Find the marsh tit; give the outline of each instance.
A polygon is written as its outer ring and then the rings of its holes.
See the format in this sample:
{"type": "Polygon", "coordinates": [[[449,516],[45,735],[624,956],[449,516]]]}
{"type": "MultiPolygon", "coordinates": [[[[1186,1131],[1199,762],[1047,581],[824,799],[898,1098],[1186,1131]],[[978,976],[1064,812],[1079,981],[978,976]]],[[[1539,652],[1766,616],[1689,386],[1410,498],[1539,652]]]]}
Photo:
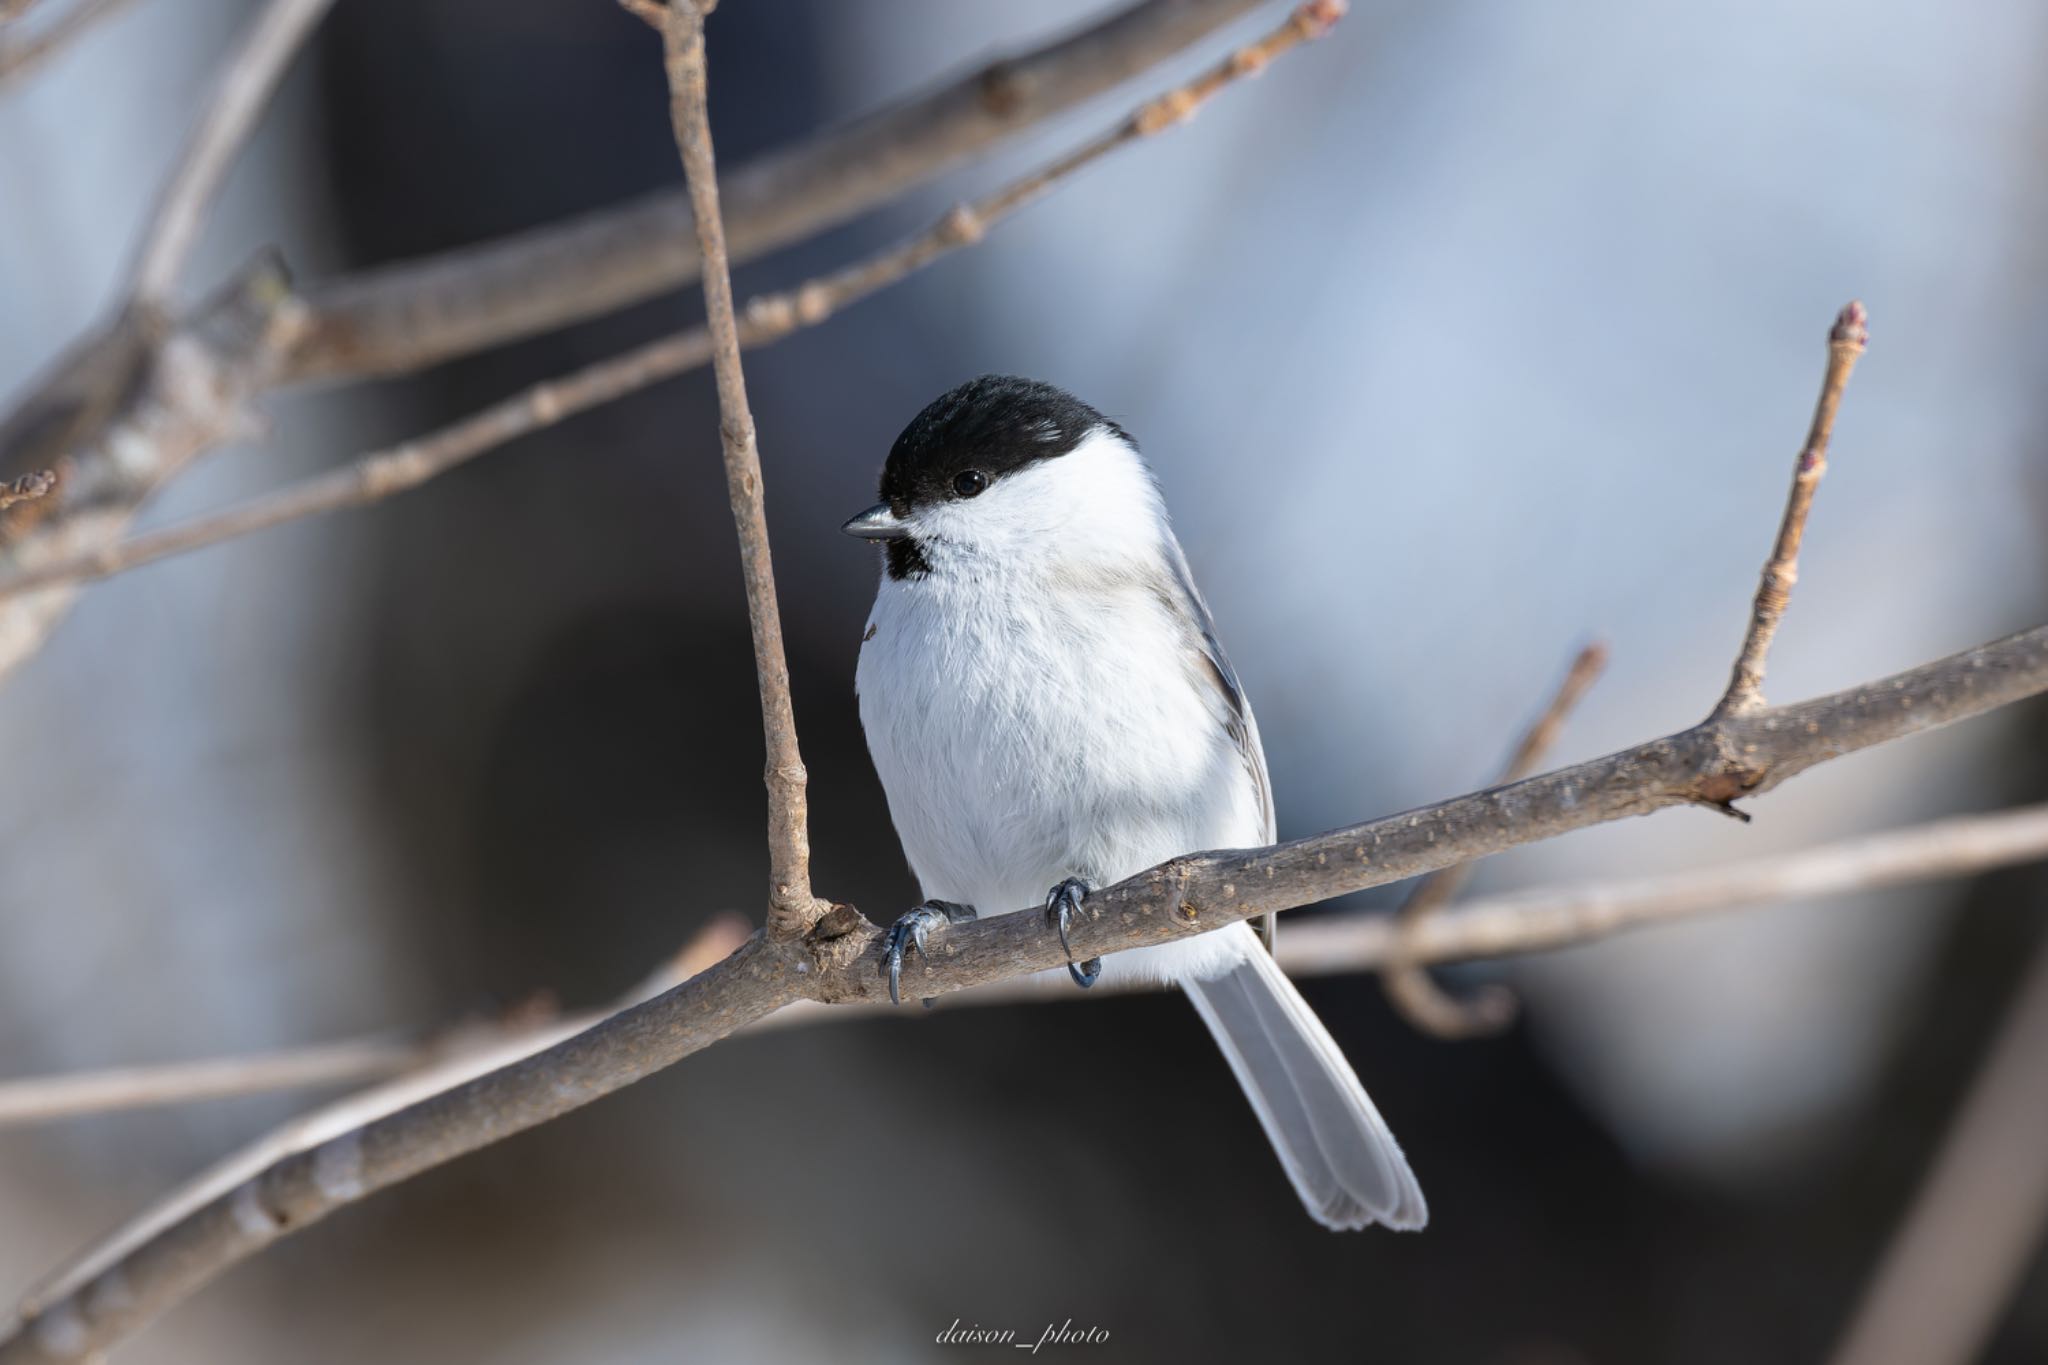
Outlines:
{"type": "MultiPolygon", "coordinates": [[[[1046,383],[990,375],[962,385],[925,407],[892,446],[880,483],[881,502],[845,523],[847,533],[883,544],[884,570],[856,670],[860,716],[896,829],[927,901],[892,928],[887,969],[894,997],[905,950],[924,947],[944,924],[1042,903],[1062,929],[1088,892],[1189,851],[1274,843],[1273,803],[1256,723],[1168,521],[1160,492],[1128,432],[1086,404],[1046,383]]],[[[1332,1229],[1422,1227],[1427,1206],[1401,1150],[1334,1041],[1246,922],[1067,968],[1083,987],[1107,970],[1179,985],[1211,1031],[1312,1217],[1332,1229]]]]}

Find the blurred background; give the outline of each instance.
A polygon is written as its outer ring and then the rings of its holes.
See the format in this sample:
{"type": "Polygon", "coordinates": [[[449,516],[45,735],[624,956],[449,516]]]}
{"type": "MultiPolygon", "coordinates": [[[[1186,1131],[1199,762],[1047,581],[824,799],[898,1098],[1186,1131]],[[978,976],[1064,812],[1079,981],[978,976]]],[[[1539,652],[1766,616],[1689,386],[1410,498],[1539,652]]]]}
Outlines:
{"type": "MultiPolygon", "coordinates": [[[[1694,722],[1722,689],[1842,302],[1866,300],[1875,338],[1849,396],[1768,689],[1780,701],[1848,686],[2048,619],[2042,385],[2046,10],[2025,1],[1531,5],[1358,1],[1335,35],[889,293],[749,359],[812,802],[818,886],[886,921],[915,899],[860,738],[850,678],[876,566],[836,525],[865,504],[894,434],[934,394],[988,369],[1050,378],[1117,416],[1147,449],[1263,726],[1285,836],[1403,809],[1485,782],[1583,637],[1606,637],[1614,660],[1553,756],[1570,762],[1694,722]]],[[[1709,919],[1470,972],[1524,992],[1525,1022],[1500,1039],[1452,1044],[1415,1034],[1362,975],[1305,984],[1409,1151],[1433,1205],[1427,1234],[1330,1236],[1305,1219],[1220,1058],[1179,999],[1132,997],[834,1024],[731,1041],[607,1102],[404,1186],[277,1247],[121,1350],[133,1362],[938,1360],[946,1325],[1101,1324],[1113,1359],[1355,1359],[1519,1365],[1820,1360],[1838,1337],[1990,1040],[2041,929],[2039,869],[1709,919]]],[[[201,1057],[441,1024],[546,990],[580,1006],[619,992],[722,908],[757,914],[765,874],[756,701],[708,372],[573,420],[375,509],[250,538],[96,586],[0,700],[0,1077],[201,1057]]],[[[654,35],[604,0],[340,0],[230,182],[194,279],[216,278],[271,243],[308,279],[474,241],[680,182],[654,35]]],[[[242,0],[137,0],[0,99],[0,390],[14,391],[105,309],[212,70],[250,9],[242,0]]],[[[711,21],[713,120],[726,166],[1101,14],[1104,1],[731,0],[711,21]]],[[[1478,891],[1705,865],[2048,794],[2048,712],[2032,705],[1830,764],[1756,804],[1751,826],[1690,810],[1607,827],[1492,860],[1478,891]]],[[[183,1177],[313,1101],[299,1094],[0,1131],[0,1300],[183,1177]]],[[[656,302],[399,381],[273,397],[271,433],[180,478],[148,516],[162,522],[330,465],[696,317],[696,287],[656,302]]],[[[1277,7],[887,210],[741,270],[741,294],[786,285],[924,226],[953,201],[1030,166],[1278,21],[1277,7]]],[[[2048,1276],[2038,1252],[1981,1359],[2048,1359],[2048,1276]]]]}

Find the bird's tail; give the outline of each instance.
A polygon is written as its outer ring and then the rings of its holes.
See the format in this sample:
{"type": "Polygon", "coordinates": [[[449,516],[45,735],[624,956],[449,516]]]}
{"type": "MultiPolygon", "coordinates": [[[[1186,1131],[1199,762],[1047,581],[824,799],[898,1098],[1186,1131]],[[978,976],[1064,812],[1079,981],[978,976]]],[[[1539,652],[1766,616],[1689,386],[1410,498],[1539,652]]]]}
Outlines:
{"type": "Polygon", "coordinates": [[[1181,981],[1183,987],[1220,1046],[1310,1215],[1335,1230],[1354,1230],[1376,1223],[1400,1230],[1420,1229],[1427,1221],[1426,1202],[1401,1149],[1333,1039],[1268,952],[1255,948],[1221,976],[1181,981]]]}

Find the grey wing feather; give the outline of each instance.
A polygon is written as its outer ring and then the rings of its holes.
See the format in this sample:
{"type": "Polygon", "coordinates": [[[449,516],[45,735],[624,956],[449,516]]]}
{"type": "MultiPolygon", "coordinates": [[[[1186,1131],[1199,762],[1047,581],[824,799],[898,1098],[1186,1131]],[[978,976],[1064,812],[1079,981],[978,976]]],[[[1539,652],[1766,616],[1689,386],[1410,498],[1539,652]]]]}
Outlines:
{"type": "MultiPolygon", "coordinates": [[[[1217,637],[1211,615],[1195,584],[1185,557],[1176,539],[1168,536],[1168,557],[1174,580],[1172,585],[1178,604],[1194,626],[1195,636],[1192,643],[1199,653],[1201,665],[1221,696],[1226,727],[1256,788],[1263,815],[1263,835],[1268,844],[1276,838],[1276,824],[1269,777],[1256,722],[1237,675],[1217,637]]],[[[1266,938],[1270,947],[1271,917],[1267,917],[1266,938]]]]}

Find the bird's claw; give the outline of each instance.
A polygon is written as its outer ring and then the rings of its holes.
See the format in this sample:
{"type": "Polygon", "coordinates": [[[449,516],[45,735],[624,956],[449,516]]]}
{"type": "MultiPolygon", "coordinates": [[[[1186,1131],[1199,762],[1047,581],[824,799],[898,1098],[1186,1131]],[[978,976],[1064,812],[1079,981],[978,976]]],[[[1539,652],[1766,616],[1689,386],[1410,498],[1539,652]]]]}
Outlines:
{"type": "Polygon", "coordinates": [[[900,977],[906,948],[914,945],[920,954],[929,956],[929,936],[935,928],[975,920],[976,912],[972,907],[946,901],[930,900],[907,912],[895,921],[889,931],[886,945],[885,968],[892,1004],[900,1004],[900,977]]]}
{"type": "Polygon", "coordinates": [[[1072,979],[1078,987],[1085,989],[1095,984],[1101,975],[1102,963],[1098,956],[1076,965],[1068,938],[1069,922],[1089,893],[1088,884],[1076,878],[1067,878],[1050,890],[1046,903],[1048,915],[1054,919],[1062,946],[1068,956],[1067,967],[1072,979]]]}

